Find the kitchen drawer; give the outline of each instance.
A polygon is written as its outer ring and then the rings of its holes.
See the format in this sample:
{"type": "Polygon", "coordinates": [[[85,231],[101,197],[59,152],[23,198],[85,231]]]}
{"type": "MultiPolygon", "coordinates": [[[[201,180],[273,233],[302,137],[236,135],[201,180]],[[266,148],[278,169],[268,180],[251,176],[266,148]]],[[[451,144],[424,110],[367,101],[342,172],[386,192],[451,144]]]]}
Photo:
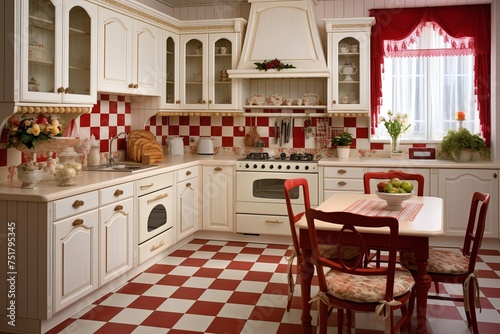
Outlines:
{"type": "Polygon", "coordinates": [[[364,191],[364,187],[363,180],[361,179],[349,179],[334,178],[330,179],[324,179],[324,190],[334,190],[339,191],[337,190],[354,191],[364,191]]]}
{"type": "Polygon", "coordinates": [[[54,201],[54,221],[67,217],[90,210],[98,207],[98,190],[90,192],[73,196],[63,199],[54,201]]]}
{"type": "Polygon", "coordinates": [[[141,244],[138,248],[138,252],[139,264],[143,262],[160,253],[169,247],[174,244],[175,236],[174,229],[170,227],[170,229],[160,234],[141,244]]]}
{"type": "Polygon", "coordinates": [[[279,235],[291,236],[291,234],[288,216],[274,216],[243,214],[237,214],[237,224],[236,233],[258,234],[279,235]]]}
{"type": "Polygon", "coordinates": [[[327,178],[333,177],[334,178],[358,178],[362,180],[365,172],[365,168],[349,167],[325,167],[324,170],[324,177],[327,178]]]}
{"type": "Polygon", "coordinates": [[[199,173],[199,167],[197,166],[191,166],[193,167],[188,167],[177,171],[177,182],[180,182],[197,177],[199,173]]]}
{"type": "Polygon", "coordinates": [[[140,196],[150,193],[154,191],[168,187],[173,185],[173,172],[165,173],[145,178],[141,179],[137,181],[137,195],[140,196]]]}
{"type": "Polygon", "coordinates": [[[102,206],[124,199],[134,196],[134,185],[133,181],[128,183],[120,184],[118,185],[102,189],[99,190],[100,196],[100,205],[102,206]]]}

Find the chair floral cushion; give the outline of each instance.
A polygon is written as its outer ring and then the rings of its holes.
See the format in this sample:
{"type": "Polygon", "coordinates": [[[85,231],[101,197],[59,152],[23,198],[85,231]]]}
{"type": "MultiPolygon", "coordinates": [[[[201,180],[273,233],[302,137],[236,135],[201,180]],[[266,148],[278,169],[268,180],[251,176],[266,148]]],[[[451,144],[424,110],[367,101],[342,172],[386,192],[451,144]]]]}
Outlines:
{"type": "MultiPolygon", "coordinates": [[[[437,273],[455,275],[467,274],[469,265],[469,257],[464,256],[461,252],[452,249],[430,248],[429,253],[427,272],[432,273],[437,273]]],[[[409,251],[401,252],[400,257],[401,264],[406,268],[413,271],[417,270],[416,260],[413,252],[409,251]]]]}
{"type": "MultiPolygon", "coordinates": [[[[331,245],[321,244],[319,245],[319,249],[321,256],[322,256],[329,259],[334,260],[338,259],[337,245],[331,245]]],[[[360,251],[358,247],[342,247],[342,258],[345,260],[352,260],[356,258],[360,255],[360,251]]]]}
{"type": "MultiPolygon", "coordinates": [[[[363,303],[375,303],[384,300],[386,287],[386,276],[379,275],[369,276],[355,275],[341,272],[334,270],[330,270],[326,275],[326,281],[328,293],[340,299],[363,303]]],[[[405,294],[411,290],[415,283],[411,273],[407,270],[403,268],[396,268],[394,284],[394,297],[400,296],[405,294]]]]}

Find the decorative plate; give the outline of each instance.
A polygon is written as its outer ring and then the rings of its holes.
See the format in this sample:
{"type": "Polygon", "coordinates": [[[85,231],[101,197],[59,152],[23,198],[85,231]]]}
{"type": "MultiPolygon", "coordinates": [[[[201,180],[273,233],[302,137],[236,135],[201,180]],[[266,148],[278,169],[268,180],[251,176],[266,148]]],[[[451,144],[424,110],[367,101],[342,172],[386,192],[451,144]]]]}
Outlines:
{"type": "Polygon", "coordinates": [[[269,98],[269,103],[270,105],[274,105],[279,106],[277,105],[282,105],[285,100],[285,99],[281,94],[275,93],[276,94],[272,94],[269,98]]]}
{"type": "Polygon", "coordinates": [[[248,105],[264,105],[266,100],[264,96],[260,94],[255,94],[257,95],[254,95],[247,100],[248,105]]]}
{"type": "Polygon", "coordinates": [[[319,95],[315,93],[311,93],[307,92],[308,93],[304,93],[301,97],[302,100],[307,99],[308,99],[309,103],[309,105],[318,105],[319,103],[319,95]]]}

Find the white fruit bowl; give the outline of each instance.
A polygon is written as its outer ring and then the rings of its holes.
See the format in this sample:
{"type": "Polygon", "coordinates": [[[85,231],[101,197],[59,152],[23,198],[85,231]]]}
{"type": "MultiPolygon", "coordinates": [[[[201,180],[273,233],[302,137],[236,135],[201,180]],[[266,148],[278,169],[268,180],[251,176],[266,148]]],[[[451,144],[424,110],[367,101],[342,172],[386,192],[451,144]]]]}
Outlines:
{"type": "Polygon", "coordinates": [[[402,210],[402,206],[403,202],[411,198],[414,194],[413,190],[411,193],[394,193],[376,192],[377,196],[387,202],[387,206],[384,209],[394,211],[398,211],[402,210]]]}

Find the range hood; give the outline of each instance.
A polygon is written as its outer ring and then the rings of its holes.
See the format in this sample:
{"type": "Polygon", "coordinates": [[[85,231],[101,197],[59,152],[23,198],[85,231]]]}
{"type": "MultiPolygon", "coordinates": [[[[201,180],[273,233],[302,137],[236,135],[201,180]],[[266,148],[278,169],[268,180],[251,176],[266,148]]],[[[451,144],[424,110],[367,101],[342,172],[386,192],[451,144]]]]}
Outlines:
{"type": "Polygon", "coordinates": [[[239,62],[236,69],[228,70],[229,78],[325,78],[330,76],[316,23],[314,0],[289,0],[285,1],[269,0],[248,0],[251,5],[247,29],[239,62]],[[295,65],[295,68],[278,70],[272,69],[266,71],[257,69],[255,63],[272,60],[276,58],[285,64],[295,65]]]}

